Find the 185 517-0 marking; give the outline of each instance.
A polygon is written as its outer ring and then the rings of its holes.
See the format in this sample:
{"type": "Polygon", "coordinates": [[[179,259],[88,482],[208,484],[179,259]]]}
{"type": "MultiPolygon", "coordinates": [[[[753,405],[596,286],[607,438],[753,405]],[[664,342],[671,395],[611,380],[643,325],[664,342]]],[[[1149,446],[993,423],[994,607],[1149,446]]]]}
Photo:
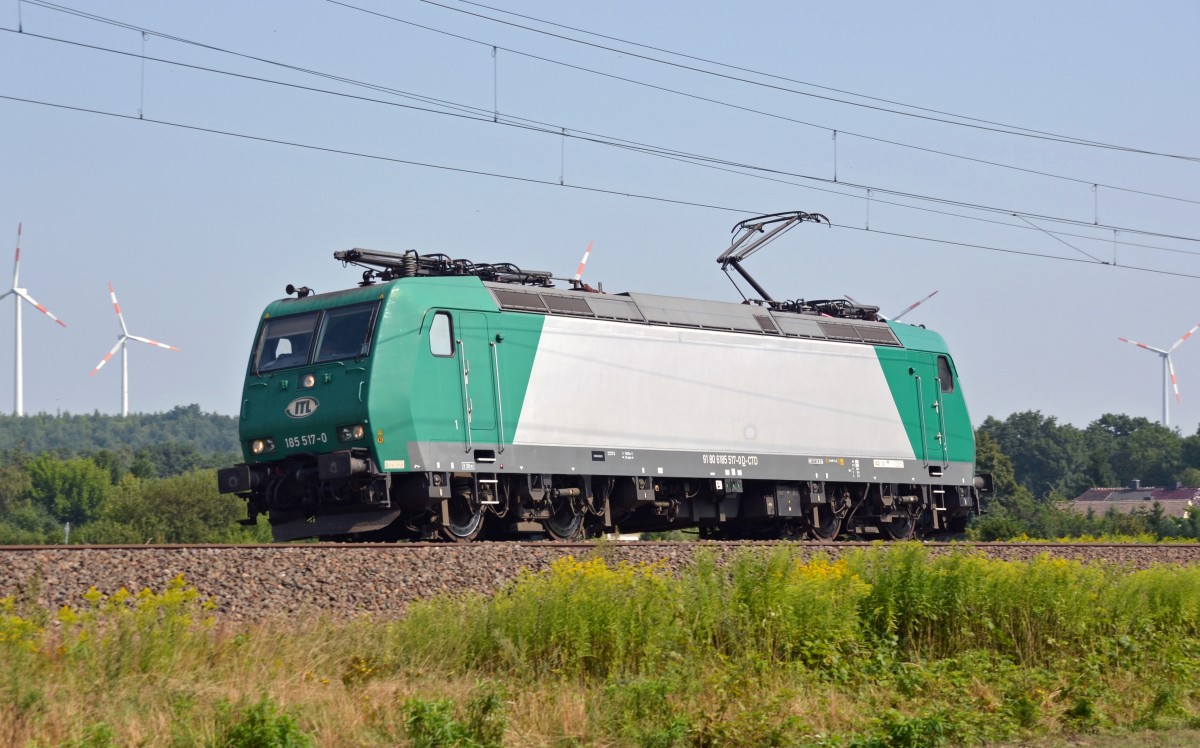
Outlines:
{"type": "Polygon", "coordinates": [[[290,449],[294,448],[303,447],[314,446],[318,444],[326,444],[329,438],[327,434],[323,433],[317,434],[308,434],[293,436],[289,436],[284,438],[285,447],[290,449]]]}

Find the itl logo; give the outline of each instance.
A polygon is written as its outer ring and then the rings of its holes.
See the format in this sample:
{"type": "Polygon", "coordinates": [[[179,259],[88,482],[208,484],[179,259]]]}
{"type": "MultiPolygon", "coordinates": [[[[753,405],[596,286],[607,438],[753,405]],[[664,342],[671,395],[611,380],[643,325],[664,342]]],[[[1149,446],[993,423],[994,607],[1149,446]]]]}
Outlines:
{"type": "Polygon", "coordinates": [[[303,418],[313,414],[319,408],[319,403],[317,399],[312,397],[301,397],[292,401],[285,409],[285,413],[292,418],[303,418]]]}

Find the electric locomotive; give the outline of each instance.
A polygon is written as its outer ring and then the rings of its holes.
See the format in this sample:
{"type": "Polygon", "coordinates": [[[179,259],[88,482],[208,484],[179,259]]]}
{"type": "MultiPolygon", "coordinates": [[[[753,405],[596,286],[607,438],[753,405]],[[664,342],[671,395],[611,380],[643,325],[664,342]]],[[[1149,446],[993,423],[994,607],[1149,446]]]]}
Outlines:
{"type": "Polygon", "coordinates": [[[571,539],[610,531],[635,532],[696,528],[706,538],[835,538],[843,534],[891,539],[958,533],[978,510],[990,480],[974,474],[974,439],[961,384],[944,339],[926,328],[882,319],[876,308],[843,299],[775,301],[741,264],[763,245],[801,223],[826,220],[819,214],[791,212],[741,221],[731,246],[717,259],[724,270],[737,272],[758,294],[735,303],[594,290],[577,279],[559,288],[550,273],[409,252],[400,254],[357,249],[334,252],[335,259],[365,268],[357,287],[320,295],[288,286],[289,297],[271,303],[262,315],[246,371],[239,425],[245,462],[218,472],[219,490],[246,498],[249,523],[266,514],[275,539],[393,540],[540,537],[571,539]]]}

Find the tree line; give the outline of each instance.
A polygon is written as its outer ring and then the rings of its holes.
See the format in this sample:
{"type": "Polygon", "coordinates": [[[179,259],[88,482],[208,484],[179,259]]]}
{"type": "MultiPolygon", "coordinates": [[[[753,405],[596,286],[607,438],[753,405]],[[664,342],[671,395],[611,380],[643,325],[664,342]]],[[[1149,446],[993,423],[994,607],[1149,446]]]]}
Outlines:
{"type": "Polygon", "coordinates": [[[202,412],[196,404],[157,414],[136,414],[125,417],[101,415],[70,415],[0,416],[0,544],[258,542],[271,537],[266,527],[243,527],[235,521],[245,516],[245,502],[236,497],[217,493],[216,470],[240,461],[236,418],[202,412]]]}
{"type": "Polygon", "coordinates": [[[1200,539],[1200,507],[1193,507],[1184,518],[1167,516],[1157,503],[1125,515],[1112,509],[1100,515],[1072,511],[1067,502],[1093,487],[1128,487],[1138,480],[1143,487],[1200,487],[1200,429],[1190,437],[1143,418],[1108,413],[1081,429],[1035,410],[1014,413],[1002,421],[989,416],[976,431],[977,471],[993,474],[996,492],[986,500],[987,514],[971,523],[970,536],[984,540],[1006,539],[1023,535],[1033,538],[1096,536],[1139,536],[1148,539],[1200,539]]]}
{"type": "Polygon", "coordinates": [[[202,412],[197,404],[178,406],[165,413],[143,414],[136,413],[123,417],[100,414],[81,415],[68,413],[21,416],[0,415],[0,452],[18,448],[37,454],[48,452],[65,455],[73,455],[85,451],[109,450],[119,452],[170,443],[191,445],[200,454],[236,453],[239,449],[237,421],[234,417],[202,412]]]}

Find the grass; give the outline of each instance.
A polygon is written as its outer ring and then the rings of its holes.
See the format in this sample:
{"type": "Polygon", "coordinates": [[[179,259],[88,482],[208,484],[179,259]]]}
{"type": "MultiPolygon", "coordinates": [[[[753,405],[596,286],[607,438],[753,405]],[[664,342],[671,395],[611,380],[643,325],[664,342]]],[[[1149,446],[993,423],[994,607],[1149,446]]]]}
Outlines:
{"type": "Polygon", "coordinates": [[[22,607],[15,599],[0,600],[0,746],[647,746],[776,746],[862,748],[993,744],[1083,735],[1097,746],[1119,746],[1123,734],[1200,736],[1200,567],[1160,567],[1142,571],[1042,557],[1026,562],[994,561],[967,549],[935,559],[916,543],[853,551],[840,559],[797,560],[787,549],[744,553],[723,567],[704,556],[676,578],[657,565],[610,565],[600,558],[562,560],[543,573],[525,573],[500,595],[444,597],[418,604],[400,621],[308,619],[233,626],[220,623],[214,607],[179,578],[159,592],[89,594],[74,607],[51,613],[22,607]]]}

